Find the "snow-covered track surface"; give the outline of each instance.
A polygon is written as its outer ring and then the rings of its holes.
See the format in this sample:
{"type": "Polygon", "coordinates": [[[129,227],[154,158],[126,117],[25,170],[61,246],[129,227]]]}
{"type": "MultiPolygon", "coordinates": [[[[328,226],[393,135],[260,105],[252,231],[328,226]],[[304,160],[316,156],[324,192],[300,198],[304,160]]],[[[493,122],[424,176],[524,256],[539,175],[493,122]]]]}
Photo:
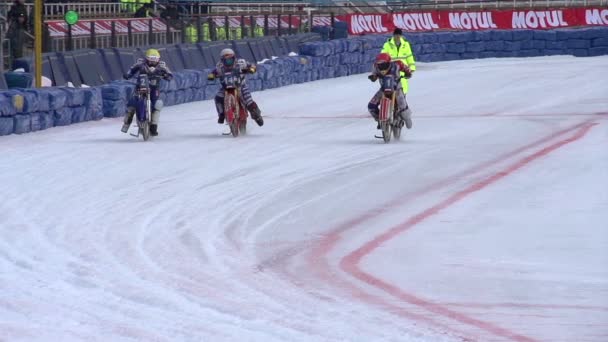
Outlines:
{"type": "Polygon", "coordinates": [[[221,135],[227,128],[217,125],[212,101],[166,108],[161,117],[160,136],[145,143],[121,132],[118,118],[0,139],[0,341],[520,341],[608,341],[608,58],[552,58],[498,59],[422,64],[412,79],[409,101],[414,112],[414,129],[403,132],[402,141],[386,144],[375,138],[375,124],[366,112],[367,102],[377,88],[362,75],[303,84],[254,94],[267,120],[261,129],[250,122],[248,136],[234,138],[221,135]]]}

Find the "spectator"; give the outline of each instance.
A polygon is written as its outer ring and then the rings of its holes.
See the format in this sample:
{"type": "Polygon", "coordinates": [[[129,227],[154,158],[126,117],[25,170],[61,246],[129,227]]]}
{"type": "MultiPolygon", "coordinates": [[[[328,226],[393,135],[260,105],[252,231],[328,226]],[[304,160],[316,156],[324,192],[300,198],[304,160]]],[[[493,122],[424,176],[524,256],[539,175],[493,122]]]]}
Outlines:
{"type": "Polygon", "coordinates": [[[21,16],[22,17],[23,17],[24,22],[27,27],[28,17],[27,9],[24,3],[24,0],[15,0],[13,5],[11,7],[7,15],[9,23],[9,25],[16,24],[21,16]]]}
{"type": "Polygon", "coordinates": [[[198,41],[198,30],[194,21],[190,20],[192,21],[187,22],[186,26],[184,30],[186,43],[197,43],[198,41]]]}
{"type": "MultiPolygon", "coordinates": [[[[381,53],[388,53],[392,59],[396,60],[400,60],[404,63],[410,68],[413,73],[416,69],[415,60],[411,47],[410,43],[403,37],[403,32],[401,28],[396,28],[393,33],[393,37],[389,38],[384,44],[381,53]]],[[[401,81],[404,92],[406,95],[408,92],[408,80],[404,77],[401,81]]]]}
{"type": "Polygon", "coordinates": [[[143,5],[135,12],[134,17],[137,18],[141,18],[152,17],[153,15],[153,11],[152,4],[148,3],[147,3],[143,5]]]}
{"type": "Polygon", "coordinates": [[[13,59],[17,59],[23,57],[23,51],[25,46],[27,42],[27,38],[26,13],[21,13],[16,17],[15,21],[9,28],[6,35],[10,43],[10,48],[11,55],[13,59]]]}
{"type": "Polygon", "coordinates": [[[173,27],[177,27],[179,21],[180,15],[179,11],[176,5],[170,2],[160,14],[160,17],[166,21],[168,25],[172,26],[173,27]]]}
{"type": "Polygon", "coordinates": [[[163,19],[168,20],[166,21],[179,20],[180,18],[180,14],[176,4],[172,3],[169,3],[161,13],[160,16],[163,19]]]}

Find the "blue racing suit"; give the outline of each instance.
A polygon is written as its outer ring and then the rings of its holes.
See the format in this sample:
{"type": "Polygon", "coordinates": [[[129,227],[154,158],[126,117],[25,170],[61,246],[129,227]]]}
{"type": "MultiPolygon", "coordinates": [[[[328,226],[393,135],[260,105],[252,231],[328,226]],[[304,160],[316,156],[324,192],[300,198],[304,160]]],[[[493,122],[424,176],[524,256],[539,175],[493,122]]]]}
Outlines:
{"type": "MultiPolygon", "coordinates": [[[[149,77],[151,108],[152,110],[151,117],[151,125],[158,125],[159,116],[163,106],[163,101],[159,99],[160,93],[160,79],[170,80],[173,78],[173,74],[163,61],[159,61],[156,65],[151,65],[144,59],[139,59],[129,70],[124,76],[125,79],[129,79],[141,74],[145,74],[149,77]]],[[[127,114],[125,117],[125,124],[130,125],[132,121],[134,113],[138,111],[138,118],[142,115],[145,104],[142,98],[134,95],[129,101],[127,105],[127,114]]]]}

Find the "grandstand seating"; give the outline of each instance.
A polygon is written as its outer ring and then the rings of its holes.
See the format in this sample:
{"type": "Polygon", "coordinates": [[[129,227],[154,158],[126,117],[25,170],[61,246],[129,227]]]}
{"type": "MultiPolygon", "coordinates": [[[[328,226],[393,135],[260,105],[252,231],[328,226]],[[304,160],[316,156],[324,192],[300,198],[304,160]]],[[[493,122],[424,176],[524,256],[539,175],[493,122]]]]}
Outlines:
{"type": "MultiPolygon", "coordinates": [[[[284,56],[293,51],[297,52],[299,44],[312,40],[319,40],[320,36],[315,33],[289,36],[252,38],[243,40],[207,42],[195,44],[183,44],[129,48],[119,48],[91,49],[43,54],[43,75],[52,80],[54,86],[65,86],[69,81],[78,88],[83,84],[90,86],[98,86],[114,80],[120,80],[125,71],[135,62],[137,58],[142,58],[145,50],[151,47],[158,49],[172,70],[179,71],[190,69],[203,69],[213,67],[217,62],[221,50],[227,46],[235,49],[240,55],[249,60],[256,61],[270,59],[274,56],[284,56]]],[[[32,58],[23,58],[16,61],[16,66],[23,67],[28,73],[33,71],[32,58]]]]}

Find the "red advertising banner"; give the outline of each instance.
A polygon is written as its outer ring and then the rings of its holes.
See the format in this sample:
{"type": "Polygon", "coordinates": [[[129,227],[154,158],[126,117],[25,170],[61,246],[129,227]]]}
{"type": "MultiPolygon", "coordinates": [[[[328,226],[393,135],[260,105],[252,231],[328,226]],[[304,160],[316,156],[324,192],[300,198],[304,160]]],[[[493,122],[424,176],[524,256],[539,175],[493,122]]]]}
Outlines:
{"type": "Polygon", "coordinates": [[[567,9],[539,10],[505,10],[475,11],[439,11],[396,13],[390,14],[353,14],[339,17],[348,23],[349,33],[354,35],[378,33],[390,33],[397,27],[410,32],[441,30],[474,30],[497,29],[545,29],[586,26],[608,26],[608,9],[602,8],[569,8],[567,9]]]}
{"type": "MultiPolygon", "coordinates": [[[[105,19],[83,20],[72,26],[72,36],[82,36],[91,34],[91,23],[94,23],[96,35],[110,35],[113,21],[117,34],[124,34],[128,33],[128,22],[131,22],[131,31],[134,33],[144,33],[149,32],[149,22],[152,21],[152,28],[153,32],[165,32],[167,29],[166,24],[161,20],[157,18],[136,18],[132,19],[105,19]]],[[[52,20],[44,22],[48,25],[51,37],[62,37],[67,36],[68,27],[64,20],[52,20]]],[[[317,16],[313,18],[313,26],[326,26],[330,25],[330,17],[317,16]]],[[[297,28],[300,24],[308,23],[308,17],[303,17],[301,23],[299,16],[295,15],[291,17],[291,28],[297,28]]],[[[241,16],[228,17],[229,27],[236,28],[241,26],[241,16]]],[[[275,30],[279,24],[278,16],[272,16],[268,18],[268,27],[275,30]]],[[[281,28],[286,29],[290,27],[289,15],[282,15],[280,22],[281,28]]],[[[226,17],[212,17],[214,24],[218,27],[224,27],[226,17]]],[[[264,16],[253,16],[255,24],[261,27],[264,26],[264,16]]],[[[245,15],[244,20],[245,27],[250,25],[250,17],[245,15]]]]}

